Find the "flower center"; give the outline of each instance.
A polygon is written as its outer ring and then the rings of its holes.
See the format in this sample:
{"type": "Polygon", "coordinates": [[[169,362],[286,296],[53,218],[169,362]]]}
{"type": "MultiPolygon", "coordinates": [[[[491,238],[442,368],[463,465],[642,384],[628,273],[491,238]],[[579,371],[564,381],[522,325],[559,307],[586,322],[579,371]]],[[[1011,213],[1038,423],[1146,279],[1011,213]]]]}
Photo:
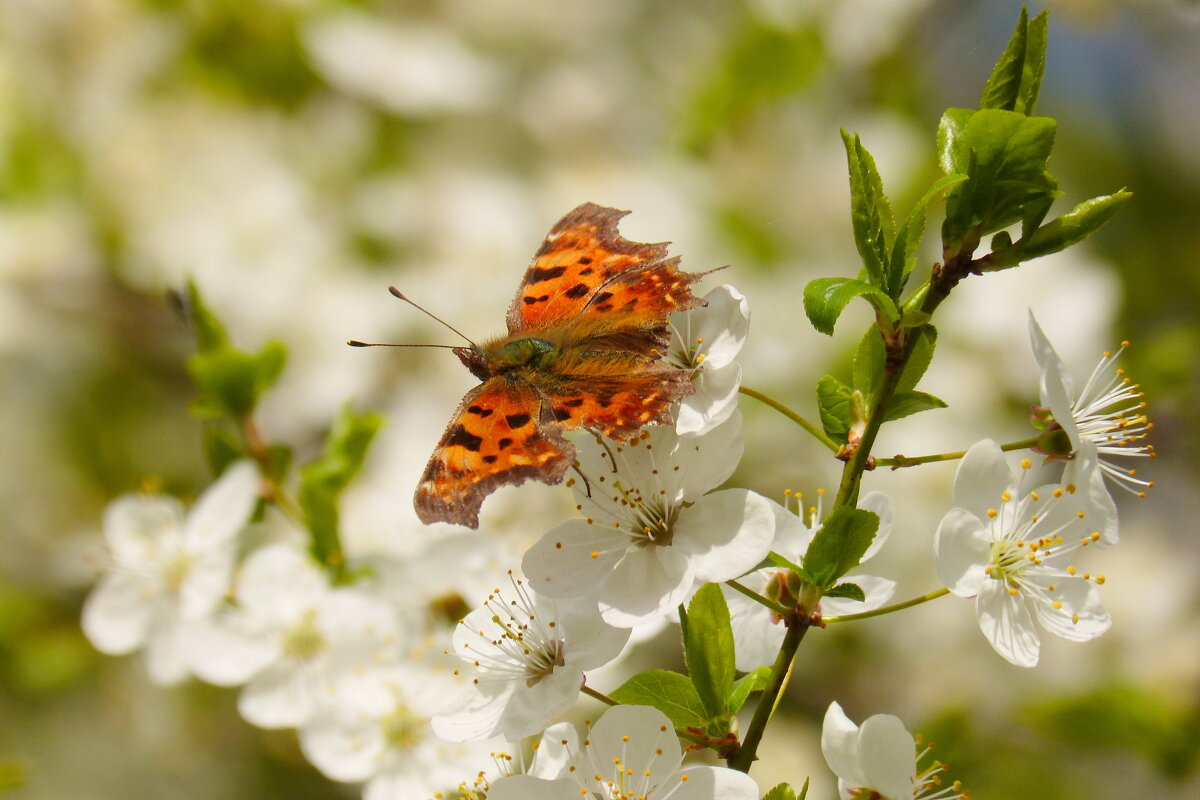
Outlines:
{"type": "Polygon", "coordinates": [[[526,685],[531,688],[554,672],[554,668],[565,666],[565,646],[562,640],[543,641],[542,647],[530,652],[525,663],[526,685]]]}
{"type": "Polygon", "coordinates": [[[171,594],[178,594],[182,589],[183,584],[190,572],[192,559],[187,553],[178,553],[173,557],[169,558],[164,565],[162,573],[163,582],[167,592],[171,594]]]}
{"type": "Polygon", "coordinates": [[[398,704],[391,713],[384,717],[381,721],[384,740],[389,748],[399,750],[410,750],[421,741],[427,720],[413,713],[404,704],[398,704]]]}
{"type": "Polygon", "coordinates": [[[306,662],[314,658],[326,649],[327,643],[326,638],[317,625],[316,618],[317,614],[316,609],[307,609],[297,624],[286,632],[283,643],[283,651],[289,657],[306,662]]]}

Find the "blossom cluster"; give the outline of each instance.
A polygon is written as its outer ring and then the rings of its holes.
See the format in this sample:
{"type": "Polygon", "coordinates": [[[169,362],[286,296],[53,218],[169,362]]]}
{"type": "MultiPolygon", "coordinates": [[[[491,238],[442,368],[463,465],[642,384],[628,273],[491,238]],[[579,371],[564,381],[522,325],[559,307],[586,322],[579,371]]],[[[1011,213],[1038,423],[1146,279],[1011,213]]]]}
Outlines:
{"type": "MultiPolygon", "coordinates": [[[[826,528],[823,493],[806,509],[801,495],[787,492],[783,505],[746,488],[726,488],[744,450],[737,401],[741,375],[736,358],[748,331],[749,307],[739,291],[724,285],[709,293],[706,306],[675,316],[669,360],[692,374],[696,390],[677,407],[677,425],[651,427],[623,444],[584,435],[577,440],[579,478],[569,481],[578,515],[550,529],[525,551],[519,574],[512,570],[455,626],[442,655],[413,657],[430,649],[427,609],[440,603],[444,580],[412,578],[402,599],[388,583],[389,564],[357,563],[360,578],[334,585],[314,558],[286,539],[246,548],[266,484],[256,464],[236,462],[185,513],[176,500],[134,495],[114,501],[103,522],[112,564],[84,608],[83,629],[98,649],[115,655],[144,649],[151,679],[165,685],[193,676],[220,686],[240,687],[239,711],[252,725],[296,729],[305,755],[332,780],[364,783],[367,800],[415,800],[447,796],[530,799],[579,797],[754,800],[760,789],[742,770],[684,762],[675,725],[660,709],[620,704],[600,717],[583,740],[563,719],[583,692],[611,702],[588,683],[593,672],[618,660],[631,642],[660,628],[707,583],[723,584],[738,670],[750,674],[772,664],[791,625],[886,612],[897,583],[850,568],[839,591],[817,585],[804,567],[826,528]],[[534,758],[526,765],[521,740],[541,735],[534,758]]],[[[1059,482],[1035,482],[1029,458],[1013,473],[998,443],[984,439],[965,452],[956,476],[952,502],[935,535],[936,572],[949,593],[974,600],[979,626],[994,649],[1014,665],[1034,666],[1039,658],[1039,628],[1075,642],[1095,638],[1111,625],[1098,597],[1103,578],[1074,566],[1079,552],[1117,543],[1117,518],[1109,484],[1141,491],[1150,484],[1113,458],[1153,456],[1139,394],[1107,356],[1079,393],[1033,317],[1032,346],[1042,370],[1037,447],[1050,465],[1064,464],[1059,482]]],[[[942,764],[923,767],[912,737],[897,718],[879,714],[856,727],[834,701],[826,715],[822,747],[844,797],[959,798],[961,786],[941,787],[942,764]]],[[[895,524],[890,498],[874,490],[858,499],[857,510],[874,521],[870,540],[854,563],[865,563],[885,545],[895,524]]],[[[451,560],[429,556],[441,579],[451,560]]]]}

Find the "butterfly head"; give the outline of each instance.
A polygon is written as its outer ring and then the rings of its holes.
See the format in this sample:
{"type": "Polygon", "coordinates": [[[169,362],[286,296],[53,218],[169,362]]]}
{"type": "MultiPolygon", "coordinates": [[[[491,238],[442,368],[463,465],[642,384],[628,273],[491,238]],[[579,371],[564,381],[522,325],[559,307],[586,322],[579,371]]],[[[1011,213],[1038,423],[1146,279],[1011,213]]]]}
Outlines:
{"type": "Polygon", "coordinates": [[[492,375],[488,358],[478,346],[473,345],[469,347],[454,347],[453,351],[472,374],[481,381],[489,379],[492,375]]]}

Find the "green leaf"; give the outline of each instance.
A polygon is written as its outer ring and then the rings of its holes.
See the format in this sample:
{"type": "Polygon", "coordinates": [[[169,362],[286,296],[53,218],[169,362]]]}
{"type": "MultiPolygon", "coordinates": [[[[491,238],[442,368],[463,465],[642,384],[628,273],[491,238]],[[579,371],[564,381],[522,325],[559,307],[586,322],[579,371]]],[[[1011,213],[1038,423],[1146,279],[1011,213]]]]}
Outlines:
{"type": "Polygon", "coordinates": [[[996,64],[984,89],[980,104],[980,109],[993,108],[1014,110],[1020,91],[1026,56],[1028,17],[1027,9],[1022,7],[1018,23],[1004,51],[996,64]]]}
{"type": "Polygon", "coordinates": [[[879,517],[872,512],[844,505],[829,515],[815,535],[803,559],[803,567],[816,585],[824,591],[834,586],[838,578],[857,565],[871,543],[879,526],[879,517]]]}
{"type": "Polygon", "coordinates": [[[818,278],[809,282],[804,289],[804,305],[806,313],[815,329],[827,335],[832,335],[835,324],[847,304],[856,297],[863,297],[875,307],[878,316],[893,324],[899,320],[900,314],[895,302],[880,289],[863,280],[844,278],[818,278]]]}
{"type": "Polygon", "coordinates": [[[883,341],[878,328],[872,325],[867,331],[855,353],[852,371],[852,388],[861,392],[868,400],[874,396],[875,390],[884,372],[886,354],[883,341]]]}
{"type": "Polygon", "coordinates": [[[940,193],[968,179],[966,174],[952,173],[937,179],[917,203],[897,233],[888,267],[885,291],[891,297],[898,300],[916,263],[916,252],[925,231],[928,205],[940,193]]]}
{"type": "Polygon", "coordinates": [[[1035,112],[1045,69],[1045,58],[1048,34],[1048,11],[1043,10],[1028,24],[1026,51],[1021,86],[1014,110],[1030,116],[1035,112]]]}
{"type": "Polygon", "coordinates": [[[337,502],[340,494],[358,472],[371,442],[382,423],[382,417],[372,412],[359,414],[349,404],[343,408],[328,436],[323,455],[301,468],[298,497],[310,535],[310,550],[319,563],[338,569],[342,568],[337,502]]]}
{"type": "Polygon", "coordinates": [[[692,680],[710,718],[718,717],[726,712],[727,701],[732,689],[735,672],[735,657],[734,642],[728,607],[719,585],[710,582],[697,591],[688,607],[684,635],[685,660],[692,680]]]}
{"type": "Polygon", "coordinates": [[[762,800],[797,800],[795,793],[788,783],[781,783],[770,790],[767,794],[763,796],[762,800]]]}
{"type": "Polygon", "coordinates": [[[1029,22],[1027,11],[1023,6],[1018,23],[1006,48],[996,65],[985,87],[980,105],[981,109],[992,108],[1016,111],[1027,115],[1032,114],[1035,109],[1045,66],[1048,13],[1044,11],[1029,22]]]}
{"type": "Polygon", "coordinates": [[[844,582],[836,585],[824,593],[824,596],[829,597],[843,598],[855,600],[860,602],[865,600],[865,594],[862,588],[856,584],[851,582],[844,582]]]}
{"type": "Polygon", "coordinates": [[[656,669],[636,674],[609,695],[621,704],[653,706],[666,714],[676,728],[704,727],[708,720],[708,714],[695,686],[687,676],[668,670],[656,669]]]}
{"type": "Polygon", "coordinates": [[[851,200],[851,216],[856,245],[871,284],[881,289],[886,289],[885,271],[895,234],[895,225],[889,201],[883,191],[882,182],[873,158],[863,145],[857,133],[853,137],[843,129],[841,134],[847,154],[851,200]]]}
{"type": "Polygon", "coordinates": [[[1025,205],[1058,195],[1057,183],[1046,171],[1046,164],[1054,143],[1056,122],[1047,117],[1028,117],[1021,113],[997,109],[987,109],[976,112],[952,109],[943,116],[939,131],[939,148],[943,169],[949,173],[966,173],[970,178],[952,188],[947,197],[946,216],[942,231],[944,248],[957,252],[963,243],[995,231],[1023,218],[1025,205]]]}
{"type": "Polygon", "coordinates": [[[852,424],[852,389],[833,376],[827,375],[819,380],[817,386],[817,396],[819,413],[824,431],[832,440],[845,444],[852,424]]]}
{"type": "Polygon", "coordinates": [[[891,421],[924,411],[948,407],[945,402],[932,395],[917,391],[909,391],[903,392],[897,391],[893,396],[888,406],[885,421],[891,421]]]}
{"type": "Polygon", "coordinates": [[[751,693],[765,689],[770,680],[773,669],[769,666],[761,666],[743,676],[735,681],[727,701],[727,709],[730,714],[736,714],[743,706],[751,693]]]}
{"type": "Polygon", "coordinates": [[[1012,251],[1018,260],[1027,260],[1058,252],[1077,243],[1090,236],[1111,219],[1132,197],[1132,193],[1123,189],[1115,194],[1093,198],[1078,205],[1069,213],[1041,226],[1027,239],[1023,238],[1013,245],[1012,251]]]}
{"type": "Polygon", "coordinates": [[[204,301],[196,284],[189,280],[186,286],[186,294],[185,311],[196,335],[198,351],[203,352],[219,349],[229,345],[229,339],[224,326],[204,301]]]}
{"type": "Polygon", "coordinates": [[[912,347],[911,353],[904,370],[897,384],[897,392],[905,392],[914,389],[925,373],[932,359],[936,347],[937,329],[931,325],[927,325],[915,330],[911,334],[916,340],[912,347]]]}
{"type": "Polygon", "coordinates": [[[227,467],[245,455],[245,450],[240,439],[226,427],[215,421],[211,421],[203,426],[202,432],[204,452],[211,472],[215,475],[221,475],[227,467]]]}
{"type": "Polygon", "coordinates": [[[199,352],[188,360],[187,369],[198,389],[199,396],[192,406],[192,412],[202,417],[217,418],[224,417],[239,421],[250,415],[256,405],[259,368],[257,357],[226,347],[199,352]]]}

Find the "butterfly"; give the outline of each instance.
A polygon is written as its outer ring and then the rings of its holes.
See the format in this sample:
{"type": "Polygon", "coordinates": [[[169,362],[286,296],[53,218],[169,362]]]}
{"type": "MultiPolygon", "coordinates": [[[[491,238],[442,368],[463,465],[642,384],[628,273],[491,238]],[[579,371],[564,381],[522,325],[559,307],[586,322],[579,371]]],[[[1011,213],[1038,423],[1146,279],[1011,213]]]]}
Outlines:
{"type": "Polygon", "coordinates": [[[481,384],[465,394],[434,451],[415,491],[414,508],[423,523],[450,522],[476,528],[483,499],[498,487],[533,480],[556,485],[575,462],[576,450],[562,432],[582,428],[618,441],[627,440],[647,425],[672,422],[671,403],[692,393],[691,372],[660,362],[670,339],[668,314],[705,305],[689,287],[705,273],[681,272],[678,257],[667,257],[667,243],[647,244],[625,240],[617,231],[618,221],[629,212],[585,202],[556,222],[525,272],[507,315],[508,334],[477,345],[451,349],[481,384]]]}

